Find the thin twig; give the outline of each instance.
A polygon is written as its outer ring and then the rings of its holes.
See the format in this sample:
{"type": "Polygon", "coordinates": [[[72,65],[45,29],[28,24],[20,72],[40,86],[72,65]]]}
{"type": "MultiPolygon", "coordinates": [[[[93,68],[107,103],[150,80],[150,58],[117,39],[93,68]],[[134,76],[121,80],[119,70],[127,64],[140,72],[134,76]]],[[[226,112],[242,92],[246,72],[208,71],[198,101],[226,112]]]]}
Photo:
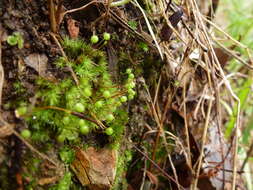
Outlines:
{"type": "MultiPolygon", "coordinates": [[[[151,159],[144,153],[138,148],[134,145],[132,144],[133,147],[140,153],[148,160],[152,163],[151,164],[155,166],[167,179],[173,181],[175,183],[177,183],[177,181],[166,173],[162,168],[151,159]]],[[[180,185],[181,188],[184,189],[184,187],[180,185]]]]}
{"type": "MultiPolygon", "coordinates": [[[[66,59],[68,59],[61,45],[55,35],[56,34],[49,32],[51,33],[49,33],[54,40],[57,45],[59,48],[61,52],[63,57],[66,59]]],[[[67,67],[71,74],[77,86],[78,84],[79,86],[79,82],[77,77],[75,73],[72,68],[71,66],[70,68],[69,64],[67,67]]]]}
{"type": "Polygon", "coordinates": [[[196,182],[193,185],[193,189],[197,189],[198,179],[199,176],[202,163],[202,161],[204,154],[204,147],[206,142],[208,126],[209,124],[210,116],[212,104],[212,99],[209,100],[207,115],[206,116],[206,117],[204,129],[202,136],[201,144],[202,142],[201,149],[199,158],[199,162],[197,168],[196,174],[196,178],[194,182],[196,182]]]}
{"type": "Polygon", "coordinates": [[[252,142],[248,151],[247,152],[246,158],[244,160],[240,170],[243,171],[246,164],[247,163],[250,156],[253,151],[253,142],[252,142]]]}
{"type": "Polygon", "coordinates": [[[163,61],[163,54],[159,45],[157,41],[154,33],[151,26],[145,13],[141,6],[139,4],[137,0],[134,0],[135,4],[135,6],[137,6],[140,10],[143,15],[144,18],[147,25],[149,31],[155,43],[160,55],[160,56],[163,61]]]}
{"type": "Polygon", "coordinates": [[[240,63],[244,64],[247,68],[252,69],[253,69],[253,66],[248,64],[248,63],[241,58],[233,52],[220,43],[218,42],[219,41],[213,38],[216,44],[220,47],[229,55],[233,57],[239,61],[240,63]]]}
{"type": "Polygon", "coordinates": [[[67,14],[72,13],[74,12],[83,10],[89,6],[95,3],[98,3],[100,1],[94,0],[90,2],[81,7],[69,10],[68,10],[63,13],[63,17],[64,16],[67,14]]]}
{"type": "Polygon", "coordinates": [[[1,110],[2,102],[2,94],[4,79],[4,71],[2,63],[2,44],[1,46],[2,38],[3,30],[1,28],[1,24],[0,26],[0,108],[1,110]]]}
{"type": "Polygon", "coordinates": [[[19,134],[19,133],[14,130],[13,129],[13,134],[19,138],[29,149],[37,154],[43,159],[48,161],[53,164],[53,165],[57,167],[57,163],[51,159],[46,155],[40,152],[35,148],[27,141],[22,138],[19,134]]]}

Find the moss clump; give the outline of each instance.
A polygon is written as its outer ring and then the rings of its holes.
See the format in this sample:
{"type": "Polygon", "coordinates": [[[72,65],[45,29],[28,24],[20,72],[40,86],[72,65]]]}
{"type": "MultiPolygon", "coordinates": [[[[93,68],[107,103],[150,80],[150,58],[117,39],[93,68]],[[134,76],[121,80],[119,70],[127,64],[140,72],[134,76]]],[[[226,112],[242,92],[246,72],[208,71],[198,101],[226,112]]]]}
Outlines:
{"type": "Polygon", "coordinates": [[[69,190],[72,183],[71,178],[71,174],[70,172],[66,172],[62,178],[58,183],[59,184],[57,184],[53,187],[49,188],[49,190],[69,190]]]}
{"type": "Polygon", "coordinates": [[[128,188],[128,184],[126,178],[126,173],[128,165],[132,159],[132,152],[129,150],[125,150],[119,157],[117,161],[117,165],[116,176],[114,184],[112,188],[112,190],[126,190],[128,188]]]}
{"type": "Polygon", "coordinates": [[[59,69],[62,69],[63,76],[60,82],[54,83],[41,78],[37,80],[38,91],[36,94],[37,101],[35,107],[30,115],[27,119],[30,127],[33,131],[32,136],[32,140],[48,140],[47,136],[56,136],[56,139],[60,142],[64,142],[66,139],[70,141],[78,140],[79,133],[80,134],[86,134],[99,128],[104,129],[113,125],[113,130],[118,134],[119,129],[115,129],[114,123],[118,123],[118,108],[122,104],[121,103],[133,98],[135,94],[134,87],[135,87],[134,76],[130,70],[126,73],[127,77],[125,84],[114,84],[108,71],[106,58],[103,52],[98,50],[94,49],[80,40],[76,40],[64,39],[63,44],[67,57],[60,57],[55,63],[59,69]],[[72,79],[69,74],[65,72],[67,67],[71,67],[77,77],[77,80],[72,79]],[[42,136],[38,135],[40,132],[42,136]],[[85,133],[84,132],[84,127],[85,125],[85,133]]]}

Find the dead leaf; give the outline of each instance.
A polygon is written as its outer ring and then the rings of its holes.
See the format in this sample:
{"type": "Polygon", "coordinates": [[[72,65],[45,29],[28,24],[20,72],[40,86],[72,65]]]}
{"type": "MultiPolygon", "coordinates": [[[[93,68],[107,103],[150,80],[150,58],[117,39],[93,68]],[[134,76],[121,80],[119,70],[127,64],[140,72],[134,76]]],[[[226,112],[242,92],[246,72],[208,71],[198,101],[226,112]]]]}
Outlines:
{"type": "Polygon", "coordinates": [[[30,67],[37,71],[38,72],[40,76],[45,76],[45,74],[46,72],[48,59],[46,55],[44,54],[32,53],[34,54],[31,54],[24,59],[25,64],[30,67]]]}
{"type": "Polygon", "coordinates": [[[159,181],[157,177],[155,175],[148,171],[146,171],[147,175],[149,179],[152,184],[155,184],[156,188],[158,185],[159,181]]]}
{"type": "Polygon", "coordinates": [[[13,132],[13,127],[9,125],[2,125],[4,126],[0,126],[0,138],[3,138],[8,136],[12,134],[13,132]]]}
{"type": "MultiPolygon", "coordinates": [[[[167,24],[164,24],[164,25],[161,30],[160,37],[162,41],[169,41],[173,31],[167,24]]],[[[180,10],[176,11],[174,14],[169,17],[169,20],[172,26],[175,28],[179,22],[182,18],[183,14],[183,12],[180,8],[180,10]]]]}
{"type": "Polygon", "coordinates": [[[72,169],[83,186],[88,186],[89,189],[96,190],[109,190],[114,181],[115,176],[116,172],[116,158],[117,152],[114,150],[103,148],[105,149],[96,150],[92,147],[91,147],[86,150],[77,149],[76,154],[76,158],[73,162],[71,166],[72,169]]]}
{"type": "Polygon", "coordinates": [[[70,38],[74,39],[78,37],[79,31],[79,27],[75,24],[78,22],[73,19],[68,19],[67,22],[67,26],[70,37],[70,38]]]}
{"type": "Polygon", "coordinates": [[[52,184],[58,181],[59,179],[59,177],[57,176],[53,176],[55,177],[50,177],[42,178],[38,180],[38,184],[42,186],[45,185],[52,184]]]}

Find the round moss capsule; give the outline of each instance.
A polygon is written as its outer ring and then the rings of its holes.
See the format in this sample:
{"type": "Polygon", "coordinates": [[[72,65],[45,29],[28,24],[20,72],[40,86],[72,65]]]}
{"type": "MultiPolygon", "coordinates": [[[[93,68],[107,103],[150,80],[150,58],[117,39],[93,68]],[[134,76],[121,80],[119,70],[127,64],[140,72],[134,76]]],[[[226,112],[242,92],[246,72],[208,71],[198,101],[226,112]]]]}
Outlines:
{"type": "Polygon", "coordinates": [[[95,104],[96,109],[97,108],[101,108],[103,105],[103,101],[97,101],[95,104]]]}
{"type": "Polygon", "coordinates": [[[127,74],[131,74],[132,73],[132,69],[128,68],[126,71],[127,74]]]}
{"type": "Polygon", "coordinates": [[[133,81],[129,83],[129,87],[132,88],[134,88],[136,86],[135,81],[134,83],[133,81]]]}
{"type": "Polygon", "coordinates": [[[110,40],[111,36],[110,33],[104,32],[103,37],[105,41],[106,41],[110,40]]]}
{"type": "Polygon", "coordinates": [[[113,114],[110,114],[106,117],[107,121],[113,121],[114,119],[114,118],[113,114]]]}
{"type": "Polygon", "coordinates": [[[111,95],[109,91],[107,90],[103,92],[103,96],[106,98],[109,98],[111,95]]]}
{"type": "Polygon", "coordinates": [[[82,119],[80,119],[78,123],[80,127],[81,126],[85,126],[86,124],[84,120],[82,119]]]}
{"type": "Polygon", "coordinates": [[[74,108],[77,112],[84,112],[85,108],[82,103],[77,103],[74,108]]]}
{"type": "Polygon", "coordinates": [[[18,38],[17,37],[12,35],[13,36],[8,36],[7,39],[7,43],[12,46],[16,45],[18,42],[18,38]]]}
{"type": "Polygon", "coordinates": [[[92,92],[90,88],[86,87],[83,92],[86,97],[90,97],[92,94],[92,92]]]}
{"type": "Polygon", "coordinates": [[[92,44],[96,44],[99,40],[98,36],[96,35],[92,35],[90,40],[92,44]]]}
{"type": "Polygon", "coordinates": [[[131,73],[128,75],[129,79],[133,79],[135,77],[134,74],[131,73]]]}
{"type": "Polygon", "coordinates": [[[66,137],[65,136],[61,134],[62,135],[58,135],[57,138],[57,142],[62,143],[65,141],[66,137]]]}
{"type": "Polygon", "coordinates": [[[128,95],[128,99],[131,100],[134,98],[134,95],[128,95]]]}
{"type": "Polygon", "coordinates": [[[110,127],[106,129],[105,132],[108,136],[111,136],[113,133],[114,132],[112,128],[110,127]]]}
{"type": "Polygon", "coordinates": [[[129,95],[133,95],[133,97],[136,93],[134,90],[130,89],[128,91],[129,95]]]}
{"type": "Polygon", "coordinates": [[[23,106],[18,108],[17,108],[15,112],[16,116],[19,117],[27,113],[27,107],[23,106]]]}
{"type": "Polygon", "coordinates": [[[27,129],[25,129],[21,131],[21,136],[26,139],[29,139],[31,136],[31,131],[27,129]]]}
{"type": "Polygon", "coordinates": [[[127,97],[126,96],[122,96],[120,99],[121,102],[123,103],[127,101],[127,97]]]}
{"type": "Polygon", "coordinates": [[[80,126],[79,130],[80,128],[80,133],[84,135],[88,134],[89,132],[89,127],[87,125],[84,125],[80,126]]]}

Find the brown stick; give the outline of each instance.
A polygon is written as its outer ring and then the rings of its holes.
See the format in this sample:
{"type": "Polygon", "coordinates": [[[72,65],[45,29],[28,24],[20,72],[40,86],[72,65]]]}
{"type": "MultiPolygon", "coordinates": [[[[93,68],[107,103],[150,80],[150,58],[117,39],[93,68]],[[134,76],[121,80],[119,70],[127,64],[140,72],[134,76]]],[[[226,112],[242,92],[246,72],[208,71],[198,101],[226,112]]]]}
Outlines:
{"type": "Polygon", "coordinates": [[[50,27],[52,32],[55,33],[57,32],[57,26],[56,19],[55,10],[55,6],[53,0],[47,0],[48,7],[49,11],[50,27]]]}

